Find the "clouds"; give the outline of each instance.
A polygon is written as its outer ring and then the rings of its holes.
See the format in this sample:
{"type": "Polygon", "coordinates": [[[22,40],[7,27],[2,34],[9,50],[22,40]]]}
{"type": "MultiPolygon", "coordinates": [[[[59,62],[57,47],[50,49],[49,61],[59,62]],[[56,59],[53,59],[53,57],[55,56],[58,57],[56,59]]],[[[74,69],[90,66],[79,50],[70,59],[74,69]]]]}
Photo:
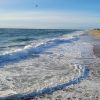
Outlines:
{"type": "Polygon", "coordinates": [[[89,26],[97,27],[100,26],[100,13],[98,13],[99,9],[98,9],[100,1],[98,2],[97,0],[93,1],[92,0],[90,4],[90,0],[86,0],[80,1],[82,0],[77,0],[77,2],[74,0],[0,0],[0,27],[14,27],[36,28],[81,28],[89,26]],[[37,7],[34,5],[38,4],[39,6],[37,7]]]}
{"type": "Polygon", "coordinates": [[[19,27],[26,28],[71,28],[75,27],[76,28],[80,27],[80,25],[84,25],[83,26],[87,24],[87,25],[89,24],[90,25],[94,23],[95,24],[99,24],[100,22],[100,18],[96,16],[92,17],[88,16],[84,16],[80,14],[76,14],[72,12],[73,13],[69,12],[70,13],[66,12],[68,13],[56,12],[48,12],[44,11],[46,12],[41,11],[35,12],[29,11],[31,12],[27,11],[29,12],[16,12],[8,13],[0,14],[0,27],[16,27],[21,28],[19,27]]]}

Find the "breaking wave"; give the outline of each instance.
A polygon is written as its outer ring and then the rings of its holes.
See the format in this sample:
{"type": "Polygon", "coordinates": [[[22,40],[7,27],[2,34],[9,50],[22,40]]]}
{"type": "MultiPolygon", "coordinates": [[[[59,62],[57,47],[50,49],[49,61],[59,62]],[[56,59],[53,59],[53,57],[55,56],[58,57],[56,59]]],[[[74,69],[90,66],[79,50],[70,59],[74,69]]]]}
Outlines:
{"type": "Polygon", "coordinates": [[[18,49],[11,53],[7,53],[6,55],[6,53],[2,55],[0,55],[0,65],[12,62],[18,61],[29,58],[30,57],[36,57],[35,53],[36,54],[39,54],[44,52],[48,49],[59,45],[62,44],[67,43],[71,43],[78,40],[80,38],[74,37],[76,38],[68,39],[56,39],[48,41],[44,43],[39,43],[38,45],[34,46],[30,45],[26,46],[22,49],[18,49]]]}

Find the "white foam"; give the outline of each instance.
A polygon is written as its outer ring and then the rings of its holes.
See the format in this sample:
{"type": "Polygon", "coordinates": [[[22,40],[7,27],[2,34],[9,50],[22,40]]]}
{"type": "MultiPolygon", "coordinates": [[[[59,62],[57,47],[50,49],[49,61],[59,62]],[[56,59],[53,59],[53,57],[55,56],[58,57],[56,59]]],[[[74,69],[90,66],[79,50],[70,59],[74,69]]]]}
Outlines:
{"type": "Polygon", "coordinates": [[[86,33],[83,31],[74,31],[76,32],[72,32],[71,34],[66,34],[61,37],[65,38],[69,38],[67,39],[74,38],[76,36],[77,37],[86,33]]]}
{"type": "Polygon", "coordinates": [[[13,49],[9,50],[10,51],[6,51],[1,55],[11,54],[23,51],[28,50],[28,49],[36,47],[40,45],[45,44],[49,41],[53,41],[57,39],[72,39],[76,37],[74,36],[79,36],[85,33],[82,31],[77,31],[69,34],[68,34],[61,36],[63,37],[57,38],[51,38],[53,39],[47,38],[42,40],[38,40],[31,43],[32,44],[27,45],[23,48],[19,48],[15,49],[17,48],[13,49]]]}
{"type": "MultiPolygon", "coordinates": [[[[79,75],[80,77],[82,67],[81,64],[84,64],[84,58],[94,57],[93,54],[92,50],[93,48],[91,44],[89,43],[77,41],[76,41],[72,43],[66,43],[59,45],[55,47],[50,48],[45,52],[52,52],[50,53],[44,53],[39,55],[39,57],[22,60],[19,62],[4,65],[5,69],[1,70],[0,69],[0,74],[4,73],[2,77],[0,77],[0,81],[3,81],[1,82],[9,87],[9,85],[12,86],[11,83],[14,86],[9,88],[12,90],[17,92],[18,93],[29,91],[31,91],[44,88],[45,87],[49,87],[54,86],[58,84],[61,84],[78,77],[79,75]],[[11,81],[8,81],[7,78],[12,79],[11,81]],[[5,73],[6,70],[8,74],[5,73]],[[4,83],[9,83],[8,85],[4,83]]],[[[35,43],[31,43],[31,44],[26,46],[22,49],[17,51],[17,50],[11,54],[15,53],[14,57],[18,56],[22,54],[27,54],[27,52],[30,52],[35,47],[37,47],[43,44],[43,45],[49,43],[47,42],[51,40],[47,39],[46,40],[42,40],[35,43]]],[[[73,36],[78,36],[84,33],[78,32],[80,33],[75,33],[70,37],[67,38],[74,38],[73,36]]],[[[66,36],[64,36],[59,39],[66,39],[66,38],[66,36]]],[[[54,40],[56,39],[51,39],[54,40]]]]}

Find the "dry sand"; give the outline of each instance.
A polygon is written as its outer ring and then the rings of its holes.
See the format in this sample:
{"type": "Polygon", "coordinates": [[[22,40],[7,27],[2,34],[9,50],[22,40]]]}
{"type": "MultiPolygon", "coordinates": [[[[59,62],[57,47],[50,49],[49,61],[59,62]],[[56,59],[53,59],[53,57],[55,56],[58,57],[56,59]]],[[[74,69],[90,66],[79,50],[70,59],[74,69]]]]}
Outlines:
{"type": "Polygon", "coordinates": [[[98,57],[100,57],[100,45],[94,45],[94,50],[93,48],[94,54],[98,57]]]}
{"type": "Polygon", "coordinates": [[[91,35],[97,38],[100,38],[100,30],[91,30],[90,33],[91,35]]]}

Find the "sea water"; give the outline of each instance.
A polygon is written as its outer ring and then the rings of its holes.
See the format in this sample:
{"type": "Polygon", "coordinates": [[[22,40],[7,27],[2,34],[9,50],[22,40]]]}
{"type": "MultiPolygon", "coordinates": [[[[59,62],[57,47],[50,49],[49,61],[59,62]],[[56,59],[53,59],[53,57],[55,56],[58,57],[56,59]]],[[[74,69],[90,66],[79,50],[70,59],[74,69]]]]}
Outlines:
{"type": "Polygon", "coordinates": [[[86,33],[85,31],[79,30],[65,29],[67,30],[47,29],[0,29],[0,97],[4,97],[9,95],[18,94],[25,94],[30,93],[34,95],[33,91],[38,91],[34,93],[39,95],[47,91],[46,88],[53,92],[57,90],[59,90],[59,85],[63,88],[67,88],[67,86],[73,85],[79,83],[80,81],[88,76],[87,66],[90,60],[94,58],[93,51],[92,52],[93,47],[89,41],[90,41],[86,33]],[[88,61],[86,60],[89,59],[88,61]]]}

